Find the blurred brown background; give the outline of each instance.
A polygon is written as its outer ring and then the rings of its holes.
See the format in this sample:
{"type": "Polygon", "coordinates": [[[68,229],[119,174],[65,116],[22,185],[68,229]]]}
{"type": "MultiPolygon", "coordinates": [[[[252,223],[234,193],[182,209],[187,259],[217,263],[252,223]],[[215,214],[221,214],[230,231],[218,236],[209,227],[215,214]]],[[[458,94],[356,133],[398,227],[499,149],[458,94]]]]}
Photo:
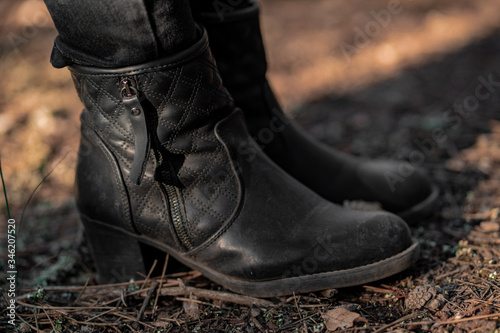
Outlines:
{"type": "MultiPolygon", "coordinates": [[[[435,276],[435,283],[455,290],[458,284],[474,285],[492,274],[496,278],[498,263],[490,261],[492,253],[497,253],[498,231],[500,136],[500,114],[500,86],[478,105],[476,110],[460,117],[460,125],[445,120],[444,116],[454,104],[463,104],[467,97],[473,96],[481,79],[491,78],[500,83],[500,0],[350,0],[261,0],[263,33],[268,55],[270,81],[289,116],[293,117],[311,134],[324,143],[347,152],[370,157],[383,156],[403,161],[418,147],[417,141],[429,141],[436,129],[446,134],[447,140],[434,146],[423,165],[442,192],[434,215],[412,228],[412,234],[420,243],[421,259],[401,282],[388,282],[398,290],[407,290],[414,282],[427,284],[435,276]],[[468,222],[496,211],[495,222],[483,225],[497,232],[474,243],[483,250],[483,267],[474,252],[457,242],[483,229],[468,222]],[[471,255],[472,268],[464,271],[464,253],[471,255]],[[461,272],[450,281],[449,273],[461,272]],[[493,134],[481,135],[492,130],[493,134]]],[[[53,285],[86,285],[92,278],[94,270],[73,203],[73,183],[79,137],[79,115],[82,108],[67,69],[52,69],[49,60],[53,40],[57,34],[42,0],[0,0],[0,156],[10,201],[11,212],[17,223],[16,255],[19,289],[53,285]],[[28,205],[21,224],[21,214],[30,197],[42,181],[28,205]]],[[[396,306],[386,308],[386,293],[383,301],[366,298],[362,287],[351,296],[349,291],[337,299],[357,303],[376,323],[390,322],[409,314],[396,306]]],[[[493,309],[496,298],[481,290],[482,299],[461,308],[461,314],[483,311],[477,304],[493,309]]],[[[6,230],[6,208],[4,200],[0,198],[0,230],[6,230]]],[[[0,239],[0,259],[7,259],[5,240],[0,239]]],[[[178,313],[179,302],[172,299],[168,308],[178,313]]],[[[498,294],[488,281],[481,288],[498,294]]],[[[66,293],[62,293],[56,304],[66,304],[66,293]]],[[[474,322],[476,326],[463,328],[465,333],[485,323],[474,322]]],[[[6,273],[5,260],[0,260],[0,271],[6,273]]],[[[477,297],[459,292],[457,298],[477,297]]],[[[0,275],[0,287],[6,280],[0,275]]],[[[499,323],[493,318],[493,327],[499,323]]]]}
{"type": "MultiPolygon", "coordinates": [[[[419,1],[401,0],[397,14],[391,14],[389,23],[372,32],[367,41],[347,56],[342,50],[342,45],[354,46],[358,31],[373,27],[376,20],[374,14],[387,9],[391,1],[383,0],[364,1],[316,0],[261,0],[263,28],[270,66],[269,78],[288,113],[307,113],[308,103],[333,95],[338,98],[397,76],[408,67],[418,67],[433,61],[446,62],[447,56],[474,42],[491,35],[500,27],[500,0],[423,0],[419,1]]],[[[79,113],[82,107],[77,97],[67,70],[55,70],[48,62],[53,40],[56,35],[52,22],[41,0],[2,0],[0,4],[0,76],[2,80],[0,91],[0,154],[12,212],[18,214],[36,187],[49,172],[54,171],[45,180],[34,196],[29,208],[42,204],[54,207],[71,201],[76,153],[79,136],[79,113]]],[[[5,203],[0,199],[0,215],[5,216],[5,203]]]]}

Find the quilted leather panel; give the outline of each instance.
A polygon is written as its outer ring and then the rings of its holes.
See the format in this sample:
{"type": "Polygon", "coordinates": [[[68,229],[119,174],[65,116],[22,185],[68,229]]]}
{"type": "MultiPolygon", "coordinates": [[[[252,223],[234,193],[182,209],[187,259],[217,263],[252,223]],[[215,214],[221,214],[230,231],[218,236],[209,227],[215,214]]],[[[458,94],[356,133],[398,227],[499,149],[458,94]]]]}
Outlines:
{"type": "Polygon", "coordinates": [[[128,193],[135,228],[140,233],[162,240],[174,232],[179,233],[172,225],[172,210],[165,187],[176,186],[181,209],[182,226],[192,247],[200,245],[221,228],[229,219],[238,206],[239,190],[238,178],[231,168],[231,161],[222,144],[216,137],[214,131],[215,124],[229,114],[234,108],[232,99],[223,86],[209,49],[206,45],[202,53],[185,63],[176,65],[160,65],[140,71],[123,72],[115,75],[72,71],[75,85],[91,119],[91,126],[97,131],[118,161],[128,193]],[[128,177],[134,156],[134,132],[120,95],[120,83],[123,76],[134,80],[140,93],[139,98],[146,113],[150,128],[152,149],[141,185],[132,184],[128,177]]]}

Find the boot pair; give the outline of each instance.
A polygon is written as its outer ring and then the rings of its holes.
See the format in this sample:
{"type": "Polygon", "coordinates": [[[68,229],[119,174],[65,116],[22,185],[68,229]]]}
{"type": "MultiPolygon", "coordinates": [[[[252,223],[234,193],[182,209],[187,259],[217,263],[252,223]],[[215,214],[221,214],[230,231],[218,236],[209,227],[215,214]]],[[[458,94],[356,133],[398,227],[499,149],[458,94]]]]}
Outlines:
{"type": "Polygon", "coordinates": [[[347,209],[333,203],[348,199],[378,201],[387,209],[404,216],[417,218],[428,213],[435,194],[424,173],[416,172],[392,192],[387,189],[384,173],[396,169],[395,163],[358,160],[331,150],[304,136],[282,113],[265,78],[266,67],[258,21],[258,7],[251,7],[226,18],[223,23],[210,14],[200,16],[200,20],[207,28],[217,61],[217,67],[208,44],[207,30],[200,29],[200,38],[192,47],[176,55],[141,65],[116,69],[104,69],[76,66],[70,68],[78,94],[85,106],[82,116],[82,136],[76,177],[77,204],[93,253],[100,283],[113,280],[117,271],[124,280],[149,270],[145,263],[150,248],[159,249],[232,291],[255,296],[267,297],[357,285],[386,277],[408,268],[418,255],[418,244],[412,240],[408,226],[400,217],[388,212],[364,212],[347,209]],[[258,143],[249,134],[247,124],[253,136],[272,131],[273,139],[258,143]]]}

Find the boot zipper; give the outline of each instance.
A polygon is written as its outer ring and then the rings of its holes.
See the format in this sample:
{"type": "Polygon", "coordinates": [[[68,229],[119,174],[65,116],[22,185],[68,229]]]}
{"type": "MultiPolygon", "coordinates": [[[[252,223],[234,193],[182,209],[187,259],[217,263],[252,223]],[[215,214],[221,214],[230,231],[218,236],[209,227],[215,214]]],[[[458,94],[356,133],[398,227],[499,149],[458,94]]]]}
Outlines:
{"type": "MultiPolygon", "coordinates": [[[[131,77],[125,77],[121,79],[121,94],[124,106],[128,111],[134,132],[135,144],[135,149],[134,158],[130,172],[130,178],[133,183],[139,185],[143,176],[150,152],[151,144],[151,137],[147,121],[146,115],[139,99],[140,93],[137,86],[137,82],[131,77]]],[[[169,182],[166,184],[162,181],[170,207],[170,211],[174,227],[181,242],[184,247],[189,250],[193,249],[194,247],[190,239],[184,226],[181,210],[181,205],[178,197],[176,188],[169,179],[169,182]]],[[[171,178],[170,172],[166,172],[168,178],[171,178]]]]}
{"type": "Polygon", "coordinates": [[[182,211],[182,207],[177,188],[179,188],[173,184],[175,184],[173,177],[174,172],[168,159],[161,149],[156,152],[158,153],[157,158],[161,168],[155,178],[159,180],[170,205],[170,212],[175,231],[183,247],[188,250],[194,249],[194,247],[185,227],[182,211]]]}
{"type": "Polygon", "coordinates": [[[188,235],[183,223],[180,204],[177,193],[176,186],[163,184],[166,191],[168,199],[170,204],[171,214],[175,230],[179,239],[184,247],[188,250],[192,250],[194,247],[188,235]]]}
{"type": "Polygon", "coordinates": [[[129,176],[130,180],[136,185],[140,185],[148,160],[150,149],[150,135],[146,115],[139,99],[139,92],[136,81],[132,78],[128,77],[121,78],[121,90],[120,92],[124,106],[128,112],[129,118],[131,122],[134,134],[135,148],[134,157],[129,176]]]}

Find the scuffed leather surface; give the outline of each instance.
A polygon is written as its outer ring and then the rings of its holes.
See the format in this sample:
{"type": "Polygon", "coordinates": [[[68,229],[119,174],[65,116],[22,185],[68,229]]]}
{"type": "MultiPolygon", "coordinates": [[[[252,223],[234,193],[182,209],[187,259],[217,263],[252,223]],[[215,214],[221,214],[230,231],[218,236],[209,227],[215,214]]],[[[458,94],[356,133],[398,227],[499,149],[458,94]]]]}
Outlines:
{"type": "Polygon", "coordinates": [[[92,212],[92,214],[99,217],[110,224],[124,228],[129,231],[134,231],[128,203],[128,195],[123,185],[122,175],[118,166],[116,159],[99,137],[87,124],[88,113],[83,113],[81,118],[82,124],[81,128],[82,134],[79,150],[76,177],[76,191],[75,195],[79,208],[82,212],[92,212]]]}
{"type": "Polygon", "coordinates": [[[333,271],[366,265],[389,257],[405,250],[412,244],[410,233],[404,221],[392,214],[383,212],[378,213],[354,211],[329,203],[284,172],[260,151],[251,162],[236,149],[241,142],[246,141],[255,146],[255,142],[246,135],[243,120],[240,114],[234,113],[216,127],[216,131],[226,144],[237,167],[241,171],[244,188],[243,205],[237,219],[227,226],[227,230],[215,235],[203,245],[189,254],[213,269],[231,276],[246,280],[263,280],[333,271]]]}
{"type": "MultiPolygon", "coordinates": [[[[184,62],[180,61],[128,69],[124,71],[119,70],[87,73],[79,68],[71,70],[78,93],[86,108],[83,112],[88,121],[84,126],[89,126],[101,136],[106,146],[116,159],[128,197],[134,227],[138,232],[160,240],[171,238],[172,230],[168,199],[162,186],[176,185],[182,208],[184,226],[188,233],[190,243],[195,247],[203,242],[226,222],[238,205],[239,189],[237,178],[230,165],[227,153],[215,136],[213,129],[216,123],[233,109],[232,100],[222,84],[206,41],[195,56],[184,57],[184,62]],[[131,77],[137,82],[141,103],[147,115],[152,137],[152,147],[141,185],[132,184],[128,178],[134,155],[134,142],[133,129],[120,96],[120,81],[121,77],[131,77]]],[[[98,213],[88,203],[80,207],[88,216],[99,220],[103,218],[119,220],[121,216],[112,217],[98,213]]],[[[113,189],[107,184],[96,183],[97,190],[114,197],[113,189]]],[[[93,166],[90,162],[78,170],[80,176],[92,171],[93,166]]],[[[84,186],[80,183],[85,177],[79,176],[78,187],[84,186]]],[[[88,157],[94,159],[103,158],[97,155],[88,157]]],[[[113,224],[126,223],[113,220],[113,224]]],[[[87,195],[80,190],[80,197],[87,195]]]]}

